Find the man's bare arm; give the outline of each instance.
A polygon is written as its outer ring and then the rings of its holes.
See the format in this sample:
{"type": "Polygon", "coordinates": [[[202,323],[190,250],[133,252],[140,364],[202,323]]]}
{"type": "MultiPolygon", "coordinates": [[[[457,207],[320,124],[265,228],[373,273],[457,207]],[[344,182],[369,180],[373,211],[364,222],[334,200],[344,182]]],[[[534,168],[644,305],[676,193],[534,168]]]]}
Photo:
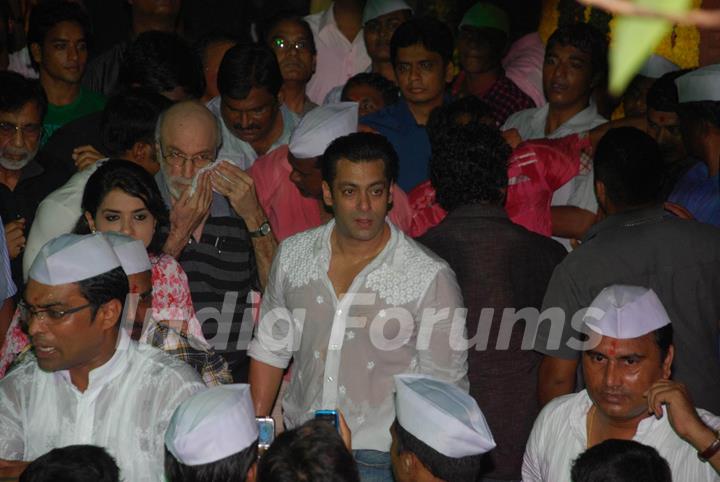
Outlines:
{"type": "Polygon", "coordinates": [[[552,228],[552,232],[554,236],[573,239],[582,239],[585,234],[596,221],[597,215],[590,211],[574,206],[567,205],[565,206],[555,206],[551,207],[552,228]]]}
{"type": "Polygon", "coordinates": [[[545,355],[540,364],[538,384],[538,397],[541,407],[556,397],[574,392],[576,378],[577,360],[568,360],[545,355]]]}
{"type": "Polygon", "coordinates": [[[249,382],[251,389],[251,393],[255,409],[256,416],[268,416],[271,411],[281,383],[284,370],[253,359],[251,360],[249,375],[249,382]]]}

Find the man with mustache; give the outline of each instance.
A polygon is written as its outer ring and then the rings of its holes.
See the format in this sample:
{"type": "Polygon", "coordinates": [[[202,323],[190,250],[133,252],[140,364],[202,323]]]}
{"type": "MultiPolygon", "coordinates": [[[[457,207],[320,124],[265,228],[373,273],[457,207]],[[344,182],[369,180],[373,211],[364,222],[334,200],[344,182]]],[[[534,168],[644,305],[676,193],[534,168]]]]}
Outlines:
{"type": "Polygon", "coordinates": [[[11,262],[13,279],[18,288],[18,292],[22,292],[22,253],[25,247],[27,235],[37,207],[44,197],[59,185],[57,179],[48,173],[34,160],[39,144],[42,131],[42,120],[47,108],[47,101],[41,85],[37,80],[27,79],[14,72],[0,72],[0,216],[5,224],[5,237],[11,262]]]}
{"type": "Polygon", "coordinates": [[[257,158],[288,142],[289,138],[299,119],[297,115],[279,101],[278,97],[283,81],[281,71],[273,51],[264,46],[254,45],[237,45],[228,50],[220,65],[217,82],[220,95],[207,103],[208,109],[221,121],[222,135],[222,144],[218,153],[218,158],[228,160],[243,169],[248,169],[257,158]]]}
{"type": "Polygon", "coordinates": [[[583,319],[584,331],[589,337],[582,356],[582,366],[587,389],[575,394],[559,397],[546,406],[536,421],[525,452],[523,467],[523,481],[528,482],[569,480],[572,461],[586,449],[611,439],[632,440],[654,447],[669,464],[674,481],[720,481],[720,418],[703,409],[696,409],[685,386],[671,379],[671,367],[676,351],[693,348],[673,341],[673,325],[662,303],[653,290],[637,286],[613,285],[602,290],[593,301],[583,319]]]}

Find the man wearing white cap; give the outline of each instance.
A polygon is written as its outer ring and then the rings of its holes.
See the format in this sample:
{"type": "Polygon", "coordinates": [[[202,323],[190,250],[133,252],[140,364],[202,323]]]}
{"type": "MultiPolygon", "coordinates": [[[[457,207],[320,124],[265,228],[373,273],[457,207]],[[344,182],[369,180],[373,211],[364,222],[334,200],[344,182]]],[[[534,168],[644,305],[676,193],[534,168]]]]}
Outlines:
{"type": "Polygon", "coordinates": [[[536,421],[526,449],[523,467],[523,482],[569,480],[572,461],[586,449],[609,439],[633,440],[654,447],[669,464],[675,481],[720,481],[720,418],[702,409],[695,409],[684,385],[670,379],[675,350],[671,321],[657,295],[650,289],[634,286],[612,285],[600,292],[583,318],[584,332],[589,335],[582,358],[583,373],[588,388],[578,393],[557,398],[545,407],[536,421]]]}
{"type": "MultiPolygon", "coordinates": [[[[279,242],[299,232],[319,226],[332,218],[332,214],[325,209],[322,201],[321,176],[319,159],[329,144],[337,138],[357,131],[358,121],[358,103],[344,102],[319,107],[305,115],[291,136],[289,145],[283,146],[261,158],[248,170],[248,174],[253,178],[258,199],[279,242]]],[[[393,208],[389,214],[390,220],[405,232],[410,228],[412,213],[405,194],[396,187],[393,208]]]]}
{"type": "Polygon", "coordinates": [[[476,401],[472,397],[455,386],[428,376],[404,374],[395,376],[396,395],[395,399],[396,421],[391,428],[393,443],[391,450],[394,477],[397,482],[463,481],[474,482],[481,471],[482,455],[496,447],[492,434],[476,401]]]}
{"type": "Polygon", "coordinates": [[[389,451],[391,442],[388,430],[395,417],[393,399],[393,375],[408,372],[432,375],[467,389],[467,351],[464,345],[451,342],[450,333],[464,333],[465,323],[462,299],[454,273],[444,261],[409,238],[386,219],[388,205],[393,199],[398,161],[391,144],[381,135],[370,133],[354,133],[334,140],[322,156],[323,200],[334,211],[334,219],[323,226],[296,235],[283,241],[274,261],[262,304],[259,325],[247,352],[251,358],[250,380],[257,414],[268,414],[276,395],[284,370],[292,360],[293,369],[283,404],[285,425],[293,429],[313,416],[315,410],[340,410],[352,432],[352,445],[362,480],[392,481],[389,451]]]}
{"type": "Polygon", "coordinates": [[[681,205],[686,208],[700,221],[720,227],[720,64],[714,64],[690,72],[676,79],[680,109],[680,126],[688,153],[694,165],[678,181],[668,200],[681,205]]]}
{"type": "Polygon", "coordinates": [[[220,387],[214,387],[191,396],[178,406],[170,421],[165,437],[165,473],[167,482],[203,481],[210,482],[215,481],[252,482],[256,480],[258,449],[258,429],[249,386],[245,384],[233,384],[220,387]]]}
{"type": "Polygon", "coordinates": [[[123,479],[135,481],[156,481],[162,474],[163,435],[175,407],[186,398],[205,387],[191,368],[154,348],[136,344],[120,327],[124,301],[128,292],[128,280],[110,244],[102,234],[81,236],[68,234],[52,240],[43,247],[33,263],[20,309],[34,347],[34,355],[24,360],[0,382],[0,468],[0,475],[17,475],[27,463],[54,448],[74,444],[92,444],[105,447],[116,460],[121,469],[123,479]]]}
{"type": "Polygon", "coordinates": [[[679,66],[665,58],[656,54],[652,54],[632,81],[626,90],[622,97],[623,109],[626,117],[633,116],[644,116],[647,111],[646,97],[651,87],[656,80],[668,73],[680,70],[679,66]]]}

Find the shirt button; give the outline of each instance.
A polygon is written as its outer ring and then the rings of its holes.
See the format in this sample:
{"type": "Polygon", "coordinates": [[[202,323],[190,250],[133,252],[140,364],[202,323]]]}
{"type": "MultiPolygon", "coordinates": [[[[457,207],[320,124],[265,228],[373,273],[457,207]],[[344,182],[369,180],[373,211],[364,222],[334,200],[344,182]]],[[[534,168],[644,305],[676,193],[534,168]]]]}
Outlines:
{"type": "Polygon", "coordinates": [[[324,298],[321,296],[317,296],[316,301],[318,304],[322,304],[324,302],[324,298]]]}
{"type": "Polygon", "coordinates": [[[333,377],[329,377],[326,379],[330,382],[333,382],[334,380],[334,378],[333,377]]]}
{"type": "Polygon", "coordinates": [[[342,315],[342,310],[340,309],[339,310],[338,309],[336,313],[338,316],[342,315]]]}
{"type": "Polygon", "coordinates": [[[333,344],[329,347],[333,350],[336,350],[340,347],[336,344],[333,344]]]}

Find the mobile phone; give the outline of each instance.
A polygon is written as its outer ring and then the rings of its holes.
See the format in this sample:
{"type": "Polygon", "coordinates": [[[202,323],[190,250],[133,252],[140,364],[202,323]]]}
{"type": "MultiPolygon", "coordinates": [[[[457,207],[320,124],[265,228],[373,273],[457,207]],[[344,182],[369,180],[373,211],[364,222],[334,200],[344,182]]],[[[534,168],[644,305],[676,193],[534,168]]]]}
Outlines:
{"type": "Polygon", "coordinates": [[[263,452],[268,449],[274,440],[275,432],[275,423],[273,418],[269,417],[256,417],[259,435],[258,436],[258,449],[263,452]]]}
{"type": "Polygon", "coordinates": [[[338,412],[335,410],[319,410],[315,412],[315,419],[320,420],[326,421],[330,423],[339,431],[339,427],[338,412]]]}

